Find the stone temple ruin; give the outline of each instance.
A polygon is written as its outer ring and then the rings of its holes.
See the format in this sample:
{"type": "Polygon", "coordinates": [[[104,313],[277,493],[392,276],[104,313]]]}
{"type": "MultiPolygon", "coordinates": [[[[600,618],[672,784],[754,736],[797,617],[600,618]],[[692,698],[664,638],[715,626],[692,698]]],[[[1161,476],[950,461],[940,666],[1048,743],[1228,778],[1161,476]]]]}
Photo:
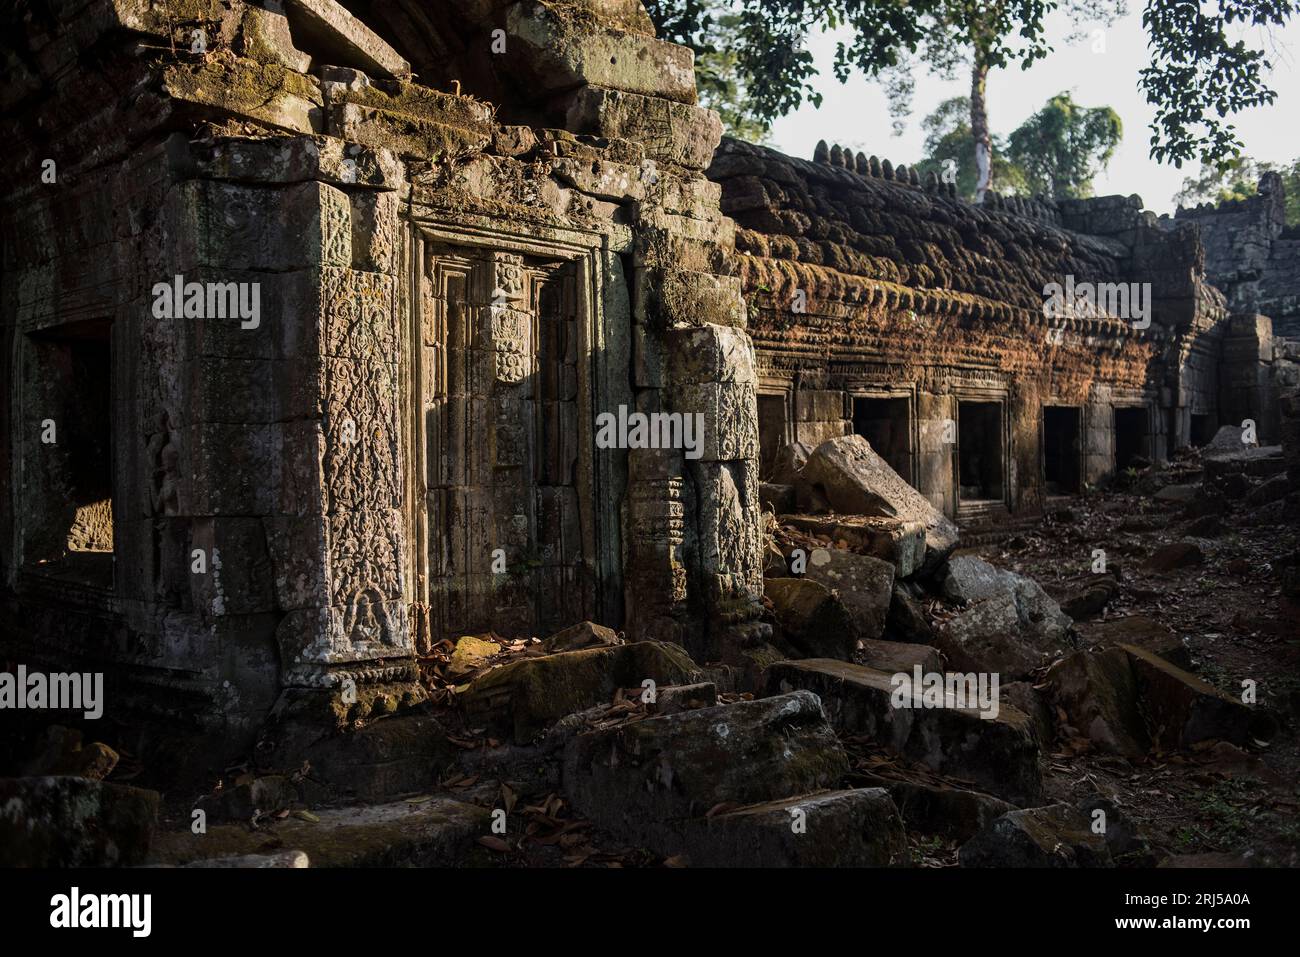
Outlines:
{"type": "MultiPolygon", "coordinates": [[[[4,657],[34,669],[102,672],[120,741],[165,780],[195,780],[254,754],[260,768],[312,767],[312,780],[334,791],[374,799],[431,784],[456,758],[421,667],[462,635],[493,636],[489,649],[587,621],[624,634],[583,658],[599,671],[593,696],[545,657],[484,671],[458,696],[471,725],[512,709],[506,732],[521,746],[559,720],[644,681],[693,686],[706,666],[732,677],[700,695],[758,693],[730,706],[754,744],[726,799],[749,805],[833,787],[844,769],[814,692],[864,679],[780,660],[801,635],[784,613],[807,599],[763,577],[790,555],[772,542],[770,513],[801,516],[803,532],[858,536],[884,594],[841,627],[808,627],[819,657],[847,658],[911,606],[894,582],[940,571],[958,541],[1041,516],[1048,505],[1252,420],[1265,447],[1291,427],[1276,396],[1297,384],[1297,240],[1280,229],[1277,182],[1239,210],[1193,211],[1160,221],[1133,196],[1051,203],[994,197],[975,207],[903,167],[823,144],[810,162],[723,137],[717,115],[697,105],[691,52],[657,39],[639,0],[96,0],[19,1],[7,14],[0,125],[10,155],[3,214],[0,567],[4,657]],[[702,415],[702,444],[596,440],[598,415],[702,415]],[[777,736],[815,752],[783,794],[753,783],[781,779],[777,736]],[[1043,310],[1048,286],[1102,291],[1099,309],[1043,310]]],[[[949,766],[1024,805],[1036,795],[1027,717],[1017,712],[949,766]]],[[[605,742],[580,735],[565,754],[570,799],[607,827],[637,786],[601,763],[605,742]]],[[[656,822],[700,811],[677,791],[627,833],[670,854],[680,849],[656,822]]],[[[865,804],[831,790],[825,813],[892,817],[873,789],[865,804]]],[[[702,859],[734,861],[742,844],[718,832],[693,839],[702,859]]],[[[642,721],[644,740],[623,746],[642,763],[665,747],[642,721]]],[[[855,721],[883,729],[868,680],[855,721]]],[[[891,859],[893,835],[852,861],[891,859]]]]}

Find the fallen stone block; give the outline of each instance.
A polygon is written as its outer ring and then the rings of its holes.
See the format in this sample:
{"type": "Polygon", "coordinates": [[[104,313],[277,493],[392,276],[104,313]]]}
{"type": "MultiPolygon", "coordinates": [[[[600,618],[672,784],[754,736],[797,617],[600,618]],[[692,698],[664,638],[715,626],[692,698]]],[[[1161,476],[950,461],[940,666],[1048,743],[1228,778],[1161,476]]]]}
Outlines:
{"type": "Polygon", "coordinates": [[[622,643],[617,634],[613,629],[589,621],[585,621],[565,628],[542,641],[542,648],[549,653],[578,650],[594,647],[613,647],[622,643]]]}
{"type": "Polygon", "coordinates": [[[878,639],[883,633],[891,602],[894,580],[894,566],[879,559],[839,549],[816,549],[809,555],[804,577],[822,584],[835,592],[850,615],[855,637],[862,640],[878,639]]]}
{"type": "Polygon", "coordinates": [[[977,708],[957,707],[953,698],[944,694],[942,707],[895,707],[895,676],[858,665],[825,659],[777,662],[768,668],[765,686],[767,694],[785,694],[797,688],[818,694],[835,729],[843,734],[864,734],[909,759],[918,761],[941,775],[969,780],[983,789],[1021,805],[1041,794],[1041,774],[1038,764],[1038,751],[1028,715],[998,702],[997,716],[985,719],[977,708]]]}
{"type": "Polygon", "coordinates": [[[1045,681],[1051,686],[1053,698],[1077,733],[1085,737],[1101,750],[1135,759],[1147,754],[1150,741],[1138,704],[1138,688],[1128,655],[1122,648],[1112,647],[1101,650],[1080,651],[1057,662],[1049,669],[1045,681]]]}
{"type": "Polygon", "coordinates": [[[687,858],[692,866],[721,867],[884,867],[905,865],[909,860],[906,839],[900,814],[888,792],[878,787],[853,790],[829,791],[758,804],[721,813],[698,822],[691,828],[687,858]]]}
{"type": "Polygon", "coordinates": [[[1078,627],[1081,646],[1098,648],[1125,644],[1140,647],[1184,670],[1190,670],[1192,661],[1189,649],[1167,625],[1148,617],[1135,615],[1098,622],[1081,623],[1078,627]]]}
{"type": "Polygon", "coordinates": [[[924,673],[944,672],[943,656],[938,650],[930,646],[913,643],[878,640],[864,640],[861,644],[862,664],[869,668],[889,674],[902,672],[912,675],[914,667],[919,665],[924,673]]]}
{"type": "Polygon", "coordinates": [[[801,692],[653,718],[577,735],[566,744],[562,776],[565,791],[576,811],[627,840],[641,842],[667,855],[689,850],[690,821],[725,803],[746,805],[792,797],[837,786],[848,768],[847,758],[815,694],[801,692]]]}
{"type": "Polygon", "coordinates": [[[1100,827],[1112,859],[1118,864],[1129,864],[1139,866],[1150,866],[1154,864],[1147,841],[1137,832],[1135,824],[1125,811],[1112,800],[1100,795],[1092,795],[1076,803],[1076,808],[1090,824],[1090,829],[1094,832],[1100,827]]]}
{"type": "Polygon", "coordinates": [[[447,669],[448,677],[455,679],[468,674],[487,664],[493,656],[500,652],[501,644],[473,636],[462,636],[457,641],[447,669]]]}
{"type": "Polygon", "coordinates": [[[806,463],[812,451],[811,447],[804,443],[795,442],[784,445],[778,450],[774,459],[771,475],[768,477],[770,482],[794,486],[800,472],[806,463]]]}
{"type": "Polygon", "coordinates": [[[999,685],[999,691],[1002,702],[1025,714],[1030,720],[1030,727],[1040,751],[1049,748],[1056,739],[1056,716],[1046,694],[1028,681],[1017,681],[999,685]]]}
{"type": "Polygon", "coordinates": [[[1114,866],[1104,837],[1090,831],[1089,822],[1077,809],[1063,803],[1051,806],[1012,811],[998,818],[959,849],[958,858],[962,867],[1071,868],[1101,868],[1114,866]]]}
{"type": "Polygon", "coordinates": [[[441,867],[457,865],[474,849],[477,838],[491,834],[491,815],[489,809],[439,795],[422,795],[415,799],[380,804],[321,809],[304,818],[292,816],[268,823],[254,832],[241,824],[223,824],[208,828],[206,834],[194,834],[187,828],[159,833],[150,861],[157,864],[211,866],[214,859],[264,854],[267,843],[273,840],[305,854],[313,868],[404,867],[441,867]]]}
{"type": "Polygon", "coordinates": [[[1153,744],[1167,750],[1189,748],[1201,741],[1219,740],[1243,746],[1256,736],[1265,740],[1271,736],[1272,722],[1237,700],[1190,673],[1144,649],[1129,645],[1121,645],[1129,656],[1135,673],[1142,708],[1147,717],[1153,744]]]}
{"type": "Polygon", "coordinates": [[[100,742],[83,743],[83,737],[80,731],[53,724],[47,728],[38,753],[24,767],[21,773],[25,776],[73,776],[99,780],[106,778],[117,765],[120,756],[112,748],[100,742]]]}
{"type": "Polygon", "coordinates": [[[793,510],[795,506],[795,491],[793,485],[784,485],[762,482],[759,486],[759,499],[762,509],[778,515],[784,514],[793,510]]]}
{"type": "Polygon", "coordinates": [[[0,779],[0,866],[51,868],[133,866],[144,862],[154,838],[160,795],[152,791],[78,777],[46,776],[0,779]]]}
{"type": "Polygon", "coordinates": [[[997,672],[1005,679],[1020,679],[1072,647],[1070,636],[1071,623],[1055,603],[1030,579],[1021,579],[1019,583],[1006,592],[977,602],[939,627],[933,642],[945,654],[952,668],[965,671],[997,672]]]}
{"type": "Polygon", "coordinates": [[[519,660],[494,669],[476,679],[459,698],[469,716],[511,730],[515,741],[521,744],[533,738],[548,725],[569,714],[609,701],[616,689],[640,687],[647,678],[662,686],[694,683],[701,674],[685,651],[678,646],[649,640],[610,647],[591,648],[519,660]]]}
{"type": "Polygon", "coordinates": [[[330,0],[285,0],[286,12],[293,35],[306,47],[340,65],[354,66],[374,75],[394,78],[411,73],[410,64],[379,36],[340,4],[330,0]]]}
{"type": "Polygon", "coordinates": [[[1199,545],[1190,541],[1182,541],[1167,544],[1157,548],[1147,560],[1144,566],[1149,570],[1157,572],[1166,572],[1202,564],[1206,558],[1199,545]]]}
{"type": "Polygon", "coordinates": [[[1283,473],[1272,476],[1250,491],[1247,495],[1245,501],[1247,505],[1254,507],[1266,505],[1284,498],[1289,492],[1291,488],[1291,483],[1287,474],[1283,473]]]}
{"type": "Polygon", "coordinates": [[[288,777],[280,775],[266,775],[204,796],[194,805],[206,813],[209,821],[249,822],[256,818],[291,808],[299,799],[299,792],[288,777]]]}
{"type": "Polygon", "coordinates": [[[1157,501],[1179,504],[1191,503],[1197,497],[1199,490],[1199,485],[1185,484],[1183,485],[1171,485],[1163,487],[1154,494],[1153,498],[1157,501]]]}
{"type": "Polygon", "coordinates": [[[908,643],[933,644],[934,630],[927,617],[922,603],[906,588],[896,582],[892,595],[890,609],[886,624],[886,637],[908,643]]]}
{"type": "Polygon", "coordinates": [[[852,617],[841,598],[822,584],[807,578],[769,578],[764,580],[764,595],[771,602],[784,639],[802,654],[811,657],[834,657],[846,660],[851,659],[857,643],[856,632],[852,617]]]}
{"type": "Polygon", "coordinates": [[[825,536],[832,542],[843,542],[852,551],[869,555],[893,565],[897,578],[907,578],[920,571],[925,561],[926,549],[926,529],[920,522],[886,518],[878,516],[840,516],[794,515],[779,513],[781,522],[813,536],[825,536]]]}
{"type": "Polygon", "coordinates": [[[717,706],[717,685],[712,682],[700,682],[695,684],[675,686],[657,689],[655,700],[650,707],[651,713],[658,715],[668,715],[717,706]]]}
{"type": "Polygon", "coordinates": [[[303,869],[311,867],[309,855],[301,850],[288,850],[265,854],[257,854],[235,855],[219,858],[194,861],[180,866],[187,868],[210,869],[303,869]]]}
{"type": "Polygon", "coordinates": [[[886,789],[894,800],[908,832],[937,835],[962,841],[968,840],[998,817],[1016,809],[1013,804],[988,794],[960,787],[890,779],[879,775],[867,773],[862,775],[872,786],[886,789]]]}
{"type": "Polygon", "coordinates": [[[894,471],[860,435],[849,435],[827,441],[816,448],[799,474],[797,486],[824,497],[835,512],[853,515],[878,516],[919,523],[926,532],[926,571],[935,568],[956,547],[959,537],[957,526],[894,471]]]}
{"type": "Polygon", "coordinates": [[[1097,576],[1072,590],[1059,603],[1061,611],[1074,622],[1093,618],[1102,613],[1111,602],[1118,597],[1120,589],[1119,582],[1112,576],[1103,574],[1097,576]]]}

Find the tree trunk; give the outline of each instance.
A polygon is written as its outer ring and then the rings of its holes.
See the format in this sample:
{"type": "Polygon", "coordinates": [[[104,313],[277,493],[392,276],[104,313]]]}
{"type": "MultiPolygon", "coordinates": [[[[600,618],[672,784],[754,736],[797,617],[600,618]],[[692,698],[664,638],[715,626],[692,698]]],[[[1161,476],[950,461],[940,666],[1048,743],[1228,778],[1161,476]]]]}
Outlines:
{"type": "Polygon", "coordinates": [[[973,135],[977,175],[976,202],[982,202],[985,194],[991,187],[991,164],[992,152],[985,96],[988,71],[988,67],[977,54],[973,64],[970,102],[971,116],[971,130],[973,135]]]}

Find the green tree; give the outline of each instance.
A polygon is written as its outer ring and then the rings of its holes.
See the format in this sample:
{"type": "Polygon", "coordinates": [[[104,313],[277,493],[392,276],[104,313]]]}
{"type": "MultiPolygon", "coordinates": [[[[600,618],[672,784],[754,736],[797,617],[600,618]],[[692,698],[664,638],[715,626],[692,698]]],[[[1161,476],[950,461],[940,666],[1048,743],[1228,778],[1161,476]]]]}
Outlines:
{"type": "Polygon", "coordinates": [[[1244,156],[1237,156],[1221,164],[1205,164],[1199,175],[1185,178],[1182,188],[1174,197],[1174,202],[1180,206],[1190,207],[1207,202],[1216,204],[1223,201],[1244,199],[1257,194],[1260,177],[1267,172],[1276,172],[1281,176],[1285,192],[1286,223],[1291,226],[1300,225],[1300,157],[1287,164],[1259,162],[1244,156]]]}
{"type": "MultiPolygon", "coordinates": [[[[975,199],[978,183],[978,173],[974,158],[974,138],[969,124],[970,108],[967,97],[956,97],[942,102],[933,112],[923,119],[921,125],[926,134],[925,143],[926,158],[913,165],[922,178],[933,171],[941,180],[954,182],[959,196],[969,200],[975,199]]],[[[1006,146],[1000,137],[991,136],[992,153],[992,173],[1000,192],[1021,195],[1030,193],[1023,170],[1007,157],[1006,146]]]]}
{"type": "MultiPolygon", "coordinates": [[[[658,29],[660,38],[691,47],[695,53],[696,81],[701,104],[718,112],[728,134],[756,143],[768,141],[772,120],[798,107],[805,100],[819,106],[822,99],[809,82],[816,74],[810,55],[802,49],[802,40],[810,28],[800,26],[794,10],[788,11],[784,20],[770,20],[729,0],[644,0],[644,5],[658,29]],[[766,69],[785,70],[779,80],[767,76],[766,69]],[[760,68],[756,54],[758,49],[767,65],[760,68]]],[[[825,15],[819,12],[813,22],[826,22],[825,15]]]]}
{"type": "Polygon", "coordinates": [[[1028,188],[1034,195],[1046,195],[1056,199],[1089,197],[1092,193],[1092,180],[1108,163],[1122,139],[1122,123],[1117,113],[1108,107],[1087,108],[1074,103],[1068,92],[1053,97],[1009,136],[1007,151],[1012,161],[1023,171],[1028,188]]]}
{"type": "MultiPolygon", "coordinates": [[[[985,95],[988,72],[1016,64],[1026,67],[1052,52],[1044,34],[1045,17],[1063,9],[1075,24],[1108,20],[1124,9],[1123,0],[749,0],[727,0],[737,17],[736,64],[750,117],[767,123],[807,102],[821,104],[812,82],[817,70],[803,42],[808,33],[847,24],[854,38],[837,49],[835,73],[843,81],[855,70],[884,81],[904,112],[917,62],[944,75],[970,69],[972,150],[985,187],[991,178],[993,147],[985,95]]],[[[1300,9],[1300,0],[1145,0],[1143,19],[1151,52],[1151,64],[1142,70],[1140,85],[1156,112],[1152,125],[1151,155],[1160,162],[1180,163],[1198,155],[1203,162],[1222,163],[1241,150],[1229,117],[1242,109],[1275,101],[1276,93],[1264,82],[1272,63],[1264,53],[1270,31],[1284,26],[1300,9]]],[[[693,23],[710,0],[653,0],[647,5],[665,37],[694,46],[699,38],[693,23]]]]}

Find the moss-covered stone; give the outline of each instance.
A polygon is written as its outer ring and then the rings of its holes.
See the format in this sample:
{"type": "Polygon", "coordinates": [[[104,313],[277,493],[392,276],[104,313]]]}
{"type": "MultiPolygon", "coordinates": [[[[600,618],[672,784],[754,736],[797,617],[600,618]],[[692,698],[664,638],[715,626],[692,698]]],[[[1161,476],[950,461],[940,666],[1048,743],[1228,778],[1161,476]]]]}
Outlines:
{"type": "Polygon", "coordinates": [[[164,71],[165,88],[172,98],[214,111],[224,118],[228,116],[253,120],[283,129],[306,133],[323,131],[323,97],[313,80],[275,63],[265,63],[244,57],[218,56],[199,64],[173,64],[164,71]]]}
{"type": "Polygon", "coordinates": [[[141,863],[150,850],[160,801],[157,792],[77,777],[54,777],[0,779],[0,867],[86,867],[131,866],[141,863]]]}

